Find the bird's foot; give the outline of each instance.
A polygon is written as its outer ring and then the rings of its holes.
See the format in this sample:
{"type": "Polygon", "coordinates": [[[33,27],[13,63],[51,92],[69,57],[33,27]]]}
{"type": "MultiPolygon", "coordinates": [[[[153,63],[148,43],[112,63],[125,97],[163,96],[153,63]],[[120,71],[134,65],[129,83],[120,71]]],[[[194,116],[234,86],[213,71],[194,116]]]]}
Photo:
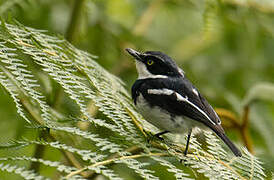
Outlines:
{"type": "Polygon", "coordinates": [[[156,140],[160,141],[158,140],[163,141],[164,141],[164,138],[163,138],[156,134],[154,136],[152,133],[150,137],[149,135],[147,140],[149,144],[151,141],[158,141],[156,140]]]}
{"type": "Polygon", "coordinates": [[[164,132],[160,132],[158,133],[153,135],[154,140],[156,137],[157,140],[164,141],[164,138],[160,136],[163,135],[169,132],[170,131],[162,131],[164,132]]]}
{"type": "Polygon", "coordinates": [[[189,164],[186,164],[187,160],[185,159],[180,159],[180,163],[183,164],[185,165],[183,166],[187,166],[189,164]]]}
{"type": "MultiPolygon", "coordinates": [[[[185,167],[186,166],[190,166],[189,165],[187,162],[187,158],[189,158],[189,156],[185,155],[184,156],[184,157],[180,159],[180,163],[183,163],[185,167]]],[[[199,154],[194,154],[193,159],[194,157],[197,161],[201,161],[200,156],[199,158],[199,154]]]]}
{"type": "Polygon", "coordinates": [[[160,136],[162,135],[159,133],[156,134],[152,136],[162,141],[164,141],[164,138],[160,136]]]}
{"type": "Polygon", "coordinates": [[[152,140],[153,142],[154,136],[150,131],[147,131],[143,129],[143,131],[145,134],[147,139],[147,143],[150,143],[152,140]]]}
{"type": "Polygon", "coordinates": [[[144,131],[147,136],[147,140],[149,144],[151,141],[157,140],[164,141],[164,138],[160,136],[162,135],[168,132],[168,131],[161,132],[156,134],[151,134],[153,133],[144,130],[144,131]]]}

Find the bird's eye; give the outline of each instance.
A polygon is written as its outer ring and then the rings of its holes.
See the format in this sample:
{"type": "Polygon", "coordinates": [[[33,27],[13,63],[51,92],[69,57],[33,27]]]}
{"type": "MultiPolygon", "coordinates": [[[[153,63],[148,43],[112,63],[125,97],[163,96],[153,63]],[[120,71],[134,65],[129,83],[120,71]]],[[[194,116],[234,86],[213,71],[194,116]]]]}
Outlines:
{"type": "Polygon", "coordinates": [[[147,63],[149,65],[151,65],[155,62],[152,60],[148,60],[147,63]]]}

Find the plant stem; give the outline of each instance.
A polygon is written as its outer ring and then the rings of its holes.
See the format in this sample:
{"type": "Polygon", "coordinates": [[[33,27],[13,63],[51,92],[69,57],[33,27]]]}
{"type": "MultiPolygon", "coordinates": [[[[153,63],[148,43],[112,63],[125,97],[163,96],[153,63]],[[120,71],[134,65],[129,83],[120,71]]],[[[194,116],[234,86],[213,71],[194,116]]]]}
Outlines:
{"type": "MultiPolygon", "coordinates": [[[[33,157],[38,159],[43,157],[45,150],[45,146],[38,144],[35,146],[35,151],[33,157]]],[[[38,162],[34,162],[34,160],[31,164],[29,169],[34,171],[34,172],[38,173],[40,168],[40,163],[38,162]]]]}
{"type": "Polygon", "coordinates": [[[232,112],[226,109],[222,108],[215,108],[215,110],[219,117],[222,119],[222,118],[227,119],[229,120],[229,126],[227,122],[227,124],[224,124],[230,127],[234,127],[237,128],[241,127],[241,122],[240,122],[238,117],[232,112]]]}
{"type": "Polygon", "coordinates": [[[74,3],[74,5],[70,20],[67,30],[65,38],[66,36],[66,38],[69,42],[73,42],[73,41],[75,37],[75,35],[77,31],[76,31],[79,25],[80,15],[81,17],[81,12],[84,2],[84,0],[75,0],[74,3]]]}
{"type": "Polygon", "coordinates": [[[169,154],[163,153],[151,153],[147,154],[140,154],[128,156],[124,156],[116,158],[110,159],[104,161],[98,162],[89,166],[83,168],[78,170],[71,173],[66,176],[66,179],[68,179],[73,176],[78,174],[88,169],[99,166],[103,165],[107,165],[113,163],[113,162],[118,160],[133,159],[144,157],[155,156],[166,156],[169,154]]]}
{"type": "MultiPolygon", "coordinates": [[[[125,151],[132,153],[130,154],[135,155],[140,153],[144,151],[145,150],[137,146],[133,146],[129,148],[125,151]]],[[[84,177],[90,179],[95,179],[99,174],[93,171],[89,174],[89,176],[84,177]]],[[[114,154],[108,157],[107,159],[113,159],[119,157],[119,154],[117,153],[115,154],[114,154]]]]}
{"type": "Polygon", "coordinates": [[[254,152],[252,140],[249,134],[248,128],[249,120],[249,106],[245,106],[243,110],[243,114],[241,124],[238,119],[234,113],[225,109],[219,108],[216,109],[217,114],[221,117],[219,118],[224,118],[229,119],[231,124],[227,125],[229,127],[235,128],[239,131],[244,144],[248,150],[249,152],[253,154],[254,152]]]}

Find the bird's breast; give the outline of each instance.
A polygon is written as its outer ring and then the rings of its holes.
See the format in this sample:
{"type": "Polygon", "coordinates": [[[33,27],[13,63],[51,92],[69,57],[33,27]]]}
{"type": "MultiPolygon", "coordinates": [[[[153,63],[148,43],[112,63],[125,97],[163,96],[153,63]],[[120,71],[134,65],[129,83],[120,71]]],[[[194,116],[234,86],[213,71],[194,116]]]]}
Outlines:
{"type": "Polygon", "coordinates": [[[182,116],[176,116],[171,114],[167,111],[158,106],[151,106],[141,93],[137,96],[136,102],[136,106],[138,110],[146,120],[155,126],[162,130],[166,130],[171,132],[174,133],[182,133],[187,132],[188,129],[193,127],[192,123],[193,121],[186,117],[182,116]]]}

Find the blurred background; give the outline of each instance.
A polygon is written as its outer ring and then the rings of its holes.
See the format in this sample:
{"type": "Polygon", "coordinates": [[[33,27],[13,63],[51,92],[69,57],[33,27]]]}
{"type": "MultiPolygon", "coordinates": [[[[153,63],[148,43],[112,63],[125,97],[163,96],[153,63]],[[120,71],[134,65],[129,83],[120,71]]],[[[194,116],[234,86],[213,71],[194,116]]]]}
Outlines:
{"type": "MultiPolygon", "coordinates": [[[[240,145],[245,146],[263,162],[266,169],[274,171],[274,163],[274,61],[274,1],[266,0],[130,0],[0,0],[0,15],[6,22],[14,19],[24,25],[38,29],[46,30],[51,34],[63,36],[76,47],[97,56],[97,62],[106,69],[121,78],[125,82],[125,86],[129,91],[137,76],[133,59],[125,51],[126,46],[141,51],[154,50],[161,51],[172,57],[185,72],[187,77],[191,80],[217,111],[221,118],[229,137],[240,145]]],[[[5,143],[11,140],[34,135],[26,128],[27,124],[18,116],[12,100],[0,86],[0,143],[5,143]]]]}

